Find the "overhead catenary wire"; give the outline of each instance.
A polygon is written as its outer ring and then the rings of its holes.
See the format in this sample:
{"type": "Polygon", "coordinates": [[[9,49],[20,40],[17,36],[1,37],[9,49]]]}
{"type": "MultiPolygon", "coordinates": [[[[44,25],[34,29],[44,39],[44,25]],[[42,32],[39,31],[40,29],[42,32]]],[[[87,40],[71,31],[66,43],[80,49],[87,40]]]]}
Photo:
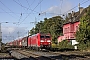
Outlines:
{"type": "MultiPolygon", "coordinates": [[[[30,7],[35,2],[35,0],[32,3],[31,5],[29,5],[29,2],[28,5],[30,6],[28,8],[24,6],[20,3],[20,1],[18,0],[19,1],[19,3],[17,1],[13,0],[14,2],[21,6],[23,8],[27,10],[31,10],[33,12],[39,13],[39,12],[33,10],[30,7]]],[[[18,22],[18,25],[20,25],[20,22],[22,22],[22,21],[20,21],[21,18],[21,16],[20,16],[19,22],[18,22]]],[[[31,13],[27,13],[27,16],[30,15],[31,13]]],[[[25,17],[24,21],[28,17],[25,17]]],[[[27,2],[28,2],[28,1],[27,2]]],[[[23,13],[22,13],[23,14],[23,13]]]]}
{"type": "MultiPolygon", "coordinates": [[[[40,5],[40,12],[42,12],[41,9],[41,2],[40,5]]],[[[40,1],[41,1],[42,0],[40,0],[40,1]]]]}
{"type": "MultiPolygon", "coordinates": [[[[7,7],[4,3],[0,1],[1,4],[7,8],[10,12],[11,13],[6,12],[4,9],[1,10],[5,11],[5,13],[6,13],[15,18],[16,19],[13,15],[9,14],[12,13],[18,17],[11,9],[7,7]]],[[[21,18],[20,16],[20,18],[19,21],[21,18]]]]}
{"type": "MultiPolygon", "coordinates": [[[[84,2],[86,0],[82,0],[81,2],[84,2]]],[[[81,1],[79,0],[79,2],[81,1]]]]}
{"type": "MultiPolygon", "coordinates": [[[[28,4],[28,9],[27,10],[31,9],[31,6],[34,4],[35,0],[33,0],[31,4],[28,3],[30,1],[26,0],[27,4],[28,4]]],[[[34,14],[33,13],[33,15],[34,15],[34,14]]],[[[31,16],[31,18],[32,18],[32,17],[31,16]]]]}
{"type": "MultiPolygon", "coordinates": [[[[53,13],[47,13],[49,14],[53,14],[62,15],[66,14],[70,11],[71,11],[77,7],[78,7],[78,5],[65,12],[61,14],[53,13]]],[[[82,5],[88,2],[89,1],[90,1],[90,0],[86,0],[87,1],[83,0],[81,1],[83,2],[79,4],[82,5]]],[[[63,0],[59,0],[62,1],[61,5],[63,4],[63,0]]],[[[62,8],[63,7],[61,7],[61,8],[62,8]]],[[[60,9],[60,11],[61,11],[61,10],[60,9]]]]}
{"type": "Polygon", "coordinates": [[[17,23],[19,23],[22,17],[22,12],[20,15],[19,22],[17,23]]]}
{"type": "MultiPolygon", "coordinates": [[[[86,2],[80,3],[80,5],[81,5],[89,1],[90,1],[90,0],[85,0],[87,1],[83,0],[81,0],[86,2]]],[[[14,13],[16,12],[6,12],[6,11],[4,12],[8,14],[9,13],[14,13]]],[[[31,13],[21,13],[24,14],[33,14],[31,13]]],[[[74,7],[71,9],[67,11],[72,11],[70,10],[74,9],[74,7]]],[[[49,13],[52,14],[56,14],[54,13],[49,13]]],[[[78,7],[77,5],[75,8],[78,7]]],[[[66,12],[65,12],[63,13],[68,13],[66,12]]],[[[19,13],[18,14],[22,14],[20,13],[19,13]]],[[[2,10],[4,10],[3,8],[2,10]]],[[[62,13],[61,15],[63,15],[62,13]]],[[[29,0],[27,0],[27,1],[28,1],[29,0]]],[[[29,3],[29,5],[30,5],[30,4],[29,3]]],[[[26,8],[27,8],[27,7],[26,6],[26,8]]],[[[29,9],[30,9],[30,8],[29,7],[29,9]]],[[[10,15],[12,14],[9,14],[10,15]]],[[[20,16],[21,16],[22,15],[20,15],[20,16]]]]}
{"type": "Polygon", "coordinates": [[[22,7],[28,9],[37,13],[40,13],[36,11],[35,11],[32,9],[26,7],[17,2],[18,1],[13,0],[13,1],[22,7]]]}
{"type": "MultiPolygon", "coordinates": [[[[22,14],[20,13],[16,12],[11,12],[5,11],[7,12],[0,12],[1,13],[12,13],[17,14],[22,14]]],[[[23,14],[21,15],[26,14],[30,14],[28,13],[22,13],[23,14]]],[[[30,13],[33,14],[38,14],[36,13],[30,13]]]]}
{"type": "Polygon", "coordinates": [[[28,0],[26,0],[26,1],[28,5],[28,7],[27,11],[30,7],[31,9],[31,7],[35,1],[36,0],[32,0],[34,1],[30,4],[29,5],[28,0]]]}
{"type": "MultiPolygon", "coordinates": [[[[78,5],[65,12],[62,14],[65,14],[74,9],[77,7],[78,7],[78,5]]],[[[89,1],[90,1],[90,0],[87,0],[81,3],[80,4],[80,5],[84,4],[89,1]]]]}
{"type": "Polygon", "coordinates": [[[21,21],[19,25],[24,21],[25,21],[26,18],[34,11],[43,0],[41,0],[35,7],[25,18],[22,22],[21,21]]]}
{"type": "MultiPolygon", "coordinates": [[[[26,1],[28,5],[28,8],[30,7],[29,3],[28,2],[28,0],[26,0],[26,1]]],[[[28,10],[28,9],[27,9],[27,10],[28,10]]]]}
{"type": "Polygon", "coordinates": [[[16,19],[16,18],[9,13],[4,10],[5,9],[1,8],[2,10],[3,11],[11,16],[16,19]]]}
{"type": "MultiPolygon", "coordinates": [[[[19,20],[17,24],[18,25],[19,24],[21,19],[22,19],[22,8],[21,6],[21,11],[19,20]]],[[[20,1],[18,0],[19,4],[21,4],[22,5],[20,1]]],[[[24,8],[24,10],[25,10],[25,9],[24,8]]]]}
{"type": "MultiPolygon", "coordinates": [[[[23,6],[19,0],[18,1],[18,3],[23,6]]],[[[23,8],[25,11],[25,8],[24,7],[20,7],[23,8]]],[[[21,12],[22,14],[22,9],[21,12]]]]}
{"type": "MultiPolygon", "coordinates": [[[[4,6],[15,15],[13,11],[9,8],[8,8],[1,0],[0,3],[4,6]]],[[[16,14],[16,16],[17,16],[17,15],[16,14]]]]}

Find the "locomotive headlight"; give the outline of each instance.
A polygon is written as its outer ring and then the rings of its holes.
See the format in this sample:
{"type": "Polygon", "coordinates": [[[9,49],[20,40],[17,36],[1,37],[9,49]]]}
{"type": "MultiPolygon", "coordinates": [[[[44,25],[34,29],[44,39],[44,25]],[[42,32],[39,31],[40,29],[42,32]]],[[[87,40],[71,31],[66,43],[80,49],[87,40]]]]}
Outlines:
{"type": "Polygon", "coordinates": [[[50,43],[49,42],[49,44],[50,44],[50,43]]]}
{"type": "Polygon", "coordinates": [[[51,40],[47,40],[47,42],[51,42],[51,40]]]}
{"type": "Polygon", "coordinates": [[[42,42],[44,42],[44,40],[39,41],[42,42]]]}
{"type": "Polygon", "coordinates": [[[42,46],[42,43],[41,44],[42,46]]]}

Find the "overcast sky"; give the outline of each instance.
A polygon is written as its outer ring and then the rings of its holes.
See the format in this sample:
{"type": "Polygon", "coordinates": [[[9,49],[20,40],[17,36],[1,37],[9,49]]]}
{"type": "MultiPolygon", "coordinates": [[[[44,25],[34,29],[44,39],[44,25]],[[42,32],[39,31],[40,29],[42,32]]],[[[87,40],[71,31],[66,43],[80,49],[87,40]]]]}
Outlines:
{"type": "Polygon", "coordinates": [[[2,42],[6,42],[4,43],[12,41],[17,38],[19,37],[26,36],[28,31],[29,30],[36,25],[33,23],[30,22],[35,22],[35,20],[38,22],[44,19],[44,18],[48,18],[53,16],[65,14],[72,11],[78,11],[78,5],[80,2],[81,6],[82,7],[87,8],[85,7],[89,6],[90,2],[90,0],[0,0],[0,19],[2,34],[2,38],[3,38],[2,42]],[[9,23],[4,23],[7,22],[9,23]],[[39,14],[40,12],[40,16],[39,14]]]}

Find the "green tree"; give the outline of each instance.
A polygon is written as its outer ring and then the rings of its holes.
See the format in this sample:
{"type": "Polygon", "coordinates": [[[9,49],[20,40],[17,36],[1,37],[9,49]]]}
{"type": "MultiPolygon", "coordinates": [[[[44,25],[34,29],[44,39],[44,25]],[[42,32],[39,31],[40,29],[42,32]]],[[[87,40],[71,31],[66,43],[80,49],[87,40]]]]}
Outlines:
{"type": "Polygon", "coordinates": [[[30,30],[29,34],[30,32],[30,36],[31,35],[35,34],[35,28],[34,27],[30,30]]]}
{"type": "Polygon", "coordinates": [[[35,27],[35,34],[41,32],[42,32],[42,28],[44,23],[42,22],[44,21],[41,21],[37,23],[35,27]]]}
{"type": "Polygon", "coordinates": [[[88,48],[90,44],[90,6],[86,9],[86,13],[80,18],[80,22],[79,29],[76,33],[76,39],[79,43],[78,48],[79,46],[79,49],[83,50],[88,48]],[[88,44],[88,42],[89,42],[89,43],[88,44]]]}
{"type": "Polygon", "coordinates": [[[63,41],[59,43],[59,49],[74,49],[74,48],[71,43],[72,42],[70,42],[67,40],[63,40],[63,41]]]}

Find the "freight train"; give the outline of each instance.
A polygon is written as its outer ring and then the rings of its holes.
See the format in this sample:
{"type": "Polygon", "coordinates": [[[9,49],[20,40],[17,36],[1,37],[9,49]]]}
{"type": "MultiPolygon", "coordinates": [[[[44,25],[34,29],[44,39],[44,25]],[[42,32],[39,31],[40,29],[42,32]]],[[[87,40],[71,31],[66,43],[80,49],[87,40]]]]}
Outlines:
{"type": "Polygon", "coordinates": [[[15,40],[11,42],[7,43],[7,45],[14,47],[20,47],[23,48],[21,47],[32,49],[38,50],[43,49],[50,49],[51,47],[51,40],[52,42],[51,36],[48,32],[48,34],[38,33],[31,36],[28,36],[15,40]]]}

